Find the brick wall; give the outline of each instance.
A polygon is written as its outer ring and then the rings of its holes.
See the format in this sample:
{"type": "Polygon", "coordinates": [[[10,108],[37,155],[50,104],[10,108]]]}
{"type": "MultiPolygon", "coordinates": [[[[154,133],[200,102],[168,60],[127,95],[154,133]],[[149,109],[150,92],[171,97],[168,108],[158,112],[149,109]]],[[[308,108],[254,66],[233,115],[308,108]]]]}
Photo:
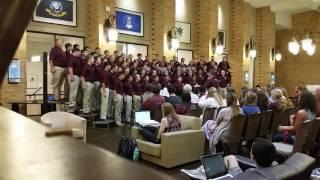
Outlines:
{"type": "Polygon", "coordinates": [[[260,8],[256,10],[256,42],[257,56],[255,62],[255,84],[259,84],[260,83],[264,85],[266,85],[270,84],[271,80],[271,72],[274,72],[274,66],[275,62],[272,60],[271,53],[273,47],[274,49],[275,45],[275,17],[274,13],[270,11],[270,7],[263,7],[265,8],[260,8]]]}
{"type": "Polygon", "coordinates": [[[194,10],[195,16],[194,15],[195,22],[194,20],[195,26],[195,33],[196,31],[195,38],[194,49],[195,57],[198,58],[201,56],[205,56],[205,59],[209,59],[213,54],[212,46],[212,40],[217,36],[218,26],[218,1],[216,0],[196,0],[194,1],[195,5],[195,12],[194,10]]]}
{"type": "MultiPolygon", "coordinates": [[[[293,15],[292,20],[292,30],[283,30],[277,31],[276,36],[276,45],[280,50],[282,54],[282,60],[276,63],[276,85],[280,86],[284,86],[288,91],[290,96],[294,94],[294,87],[297,85],[315,85],[320,84],[320,78],[319,74],[320,62],[319,42],[316,43],[317,48],[315,54],[312,56],[307,55],[300,47],[300,53],[295,56],[291,54],[288,50],[288,42],[291,41],[293,31],[301,33],[306,28],[311,26],[316,22],[312,18],[315,14],[320,12],[310,11],[293,15]]],[[[320,32],[320,25],[318,22],[312,31],[320,32]]]]}
{"type": "Polygon", "coordinates": [[[0,88],[0,101],[4,103],[3,104],[4,106],[10,108],[9,104],[7,104],[7,102],[12,101],[21,101],[26,100],[26,63],[27,59],[26,34],[25,32],[21,40],[18,48],[15,55],[14,54],[14,59],[18,59],[20,60],[21,72],[20,71],[21,77],[21,82],[18,84],[8,84],[8,73],[4,78],[4,80],[0,88]]]}

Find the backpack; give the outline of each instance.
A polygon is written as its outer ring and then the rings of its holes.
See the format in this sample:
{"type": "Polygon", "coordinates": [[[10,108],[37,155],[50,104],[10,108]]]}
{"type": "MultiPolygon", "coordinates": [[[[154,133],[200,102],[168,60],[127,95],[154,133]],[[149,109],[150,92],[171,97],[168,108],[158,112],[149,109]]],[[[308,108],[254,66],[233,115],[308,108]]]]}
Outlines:
{"type": "Polygon", "coordinates": [[[118,155],[119,155],[123,157],[131,160],[133,159],[133,155],[136,147],[137,147],[137,143],[136,143],[135,139],[123,136],[120,141],[119,144],[118,149],[118,153],[117,151],[118,155]]]}

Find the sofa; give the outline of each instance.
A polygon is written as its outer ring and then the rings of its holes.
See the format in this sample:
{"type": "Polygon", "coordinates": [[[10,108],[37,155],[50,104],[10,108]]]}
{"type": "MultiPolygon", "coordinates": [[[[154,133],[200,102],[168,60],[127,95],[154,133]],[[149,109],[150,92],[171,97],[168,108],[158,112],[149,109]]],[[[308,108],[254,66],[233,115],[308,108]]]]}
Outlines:
{"type": "Polygon", "coordinates": [[[140,155],[141,159],[145,160],[158,165],[166,168],[170,168],[181,165],[187,163],[199,160],[204,153],[205,141],[205,134],[201,127],[202,120],[196,117],[177,115],[181,121],[182,131],[171,132],[162,134],[161,139],[161,144],[155,144],[144,140],[140,133],[139,129],[136,126],[132,127],[132,137],[136,140],[138,147],[140,151],[140,155]]]}

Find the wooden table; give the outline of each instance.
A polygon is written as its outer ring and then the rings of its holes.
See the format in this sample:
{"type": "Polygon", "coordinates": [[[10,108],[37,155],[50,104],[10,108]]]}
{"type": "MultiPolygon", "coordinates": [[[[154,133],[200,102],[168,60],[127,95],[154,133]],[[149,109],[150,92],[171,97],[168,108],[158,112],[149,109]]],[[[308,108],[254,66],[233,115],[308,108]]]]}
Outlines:
{"type": "Polygon", "coordinates": [[[142,180],[146,179],[159,180],[169,180],[173,178],[154,170],[141,164],[124,159],[110,152],[92,145],[85,144],[70,137],[61,136],[48,138],[44,135],[47,128],[32,120],[10,110],[0,107],[0,171],[0,179],[7,180],[65,180],[124,180],[128,179],[133,180],[142,180]]]}

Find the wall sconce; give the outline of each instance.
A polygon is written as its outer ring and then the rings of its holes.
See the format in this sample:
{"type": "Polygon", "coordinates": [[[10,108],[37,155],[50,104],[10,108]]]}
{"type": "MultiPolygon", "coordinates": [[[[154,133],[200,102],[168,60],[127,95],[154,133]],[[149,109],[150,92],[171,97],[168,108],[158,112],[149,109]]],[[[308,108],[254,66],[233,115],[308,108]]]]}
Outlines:
{"type": "Polygon", "coordinates": [[[110,14],[108,18],[108,20],[107,18],[104,24],[104,27],[107,32],[108,41],[112,42],[116,42],[118,38],[118,30],[116,28],[116,19],[115,15],[111,14],[110,14]]]}
{"type": "Polygon", "coordinates": [[[178,49],[180,45],[179,35],[182,34],[182,29],[175,27],[171,29],[168,33],[168,41],[169,49],[178,49]]]}
{"type": "Polygon", "coordinates": [[[275,60],[277,61],[281,61],[282,57],[282,55],[279,51],[279,49],[275,55],[275,60]]]}
{"type": "Polygon", "coordinates": [[[254,60],[255,59],[257,55],[257,51],[255,47],[255,41],[253,36],[251,37],[250,38],[250,42],[246,44],[245,49],[247,57],[248,57],[254,60]]]}

